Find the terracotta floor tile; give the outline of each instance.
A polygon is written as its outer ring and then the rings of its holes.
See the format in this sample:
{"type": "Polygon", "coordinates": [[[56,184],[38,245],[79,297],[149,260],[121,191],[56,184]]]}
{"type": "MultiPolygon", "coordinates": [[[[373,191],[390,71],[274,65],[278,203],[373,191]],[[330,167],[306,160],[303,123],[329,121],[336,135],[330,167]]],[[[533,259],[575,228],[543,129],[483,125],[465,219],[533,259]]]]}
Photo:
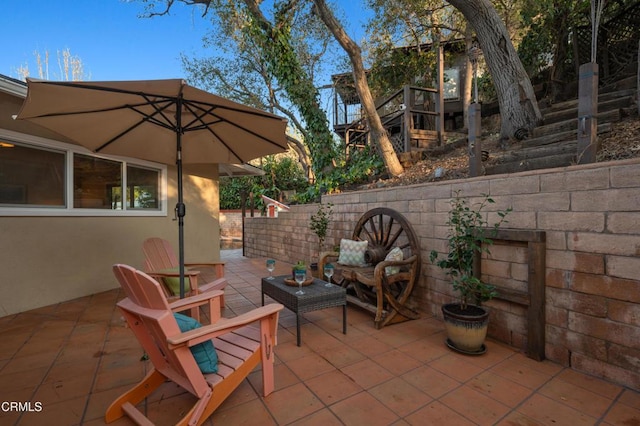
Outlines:
{"type": "Polygon", "coordinates": [[[149,420],[157,426],[164,426],[175,425],[194,405],[197,401],[196,397],[188,393],[184,393],[170,398],[162,399],[151,402],[143,402],[136,407],[145,414],[149,420]]]}
{"type": "Polygon", "coordinates": [[[372,360],[381,365],[381,366],[395,375],[401,375],[422,365],[423,364],[408,355],[398,350],[393,350],[371,358],[372,360]]]}
{"type": "MultiPolygon", "coordinates": [[[[130,389],[130,384],[100,392],[94,392],[89,395],[89,399],[85,413],[84,421],[93,420],[100,420],[104,425],[104,418],[107,408],[120,396],[130,389]]],[[[130,423],[130,419],[125,418],[126,421],[130,423]]]]}
{"type": "Polygon", "coordinates": [[[423,366],[408,373],[402,376],[402,378],[433,398],[438,398],[447,393],[460,386],[460,383],[452,378],[428,366],[423,366]]]}
{"type": "Polygon", "coordinates": [[[362,338],[348,341],[347,344],[351,347],[357,350],[367,357],[371,357],[376,356],[389,351],[393,349],[393,347],[371,336],[367,336],[362,338]]]}
{"type": "MultiPolygon", "coordinates": [[[[274,367],[275,390],[279,390],[291,386],[300,382],[300,379],[291,370],[286,364],[276,364],[274,367]]],[[[255,370],[249,374],[248,379],[252,385],[259,393],[261,396],[262,388],[262,372],[259,370],[255,370]]]]}
{"type": "Polygon", "coordinates": [[[469,380],[482,372],[482,369],[466,361],[465,362],[466,356],[457,354],[448,354],[435,360],[429,364],[433,368],[449,376],[458,381],[463,382],[469,380]]]}
{"type": "Polygon", "coordinates": [[[383,404],[401,417],[403,417],[423,407],[433,400],[431,397],[401,378],[394,378],[370,389],[369,393],[375,397],[383,404]]]}
{"type": "Polygon", "coordinates": [[[415,359],[421,362],[429,362],[448,354],[449,350],[444,344],[444,340],[430,335],[429,337],[417,340],[402,346],[398,348],[398,350],[405,353],[415,359]]]}
{"type": "Polygon", "coordinates": [[[226,408],[222,406],[211,416],[212,423],[216,425],[275,425],[277,424],[263,403],[260,399],[254,399],[241,404],[226,408]]]}
{"type": "Polygon", "coordinates": [[[263,400],[270,412],[276,420],[277,424],[288,424],[303,418],[325,407],[320,400],[303,384],[297,384],[284,389],[276,391],[263,400]]]}
{"type": "Polygon", "coordinates": [[[435,401],[414,413],[406,417],[405,419],[410,425],[421,426],[472,426],[475,424],[450,408],[439,402],[435,401]]]}
{"type": "Polygon", "coordinates": [[[505,405],[476,390],[472,387],[468,385],[464,385],[443,396],[439,401],[466,418],[480,425],[488,425],[493,424],[508,413],[511,410],[505,405]]]}
{"type": "Polygon", "coordinates": [[[322,357],[314,353],[298,359],[293,360],[288,363],[288,367],[293,371],[296,376],[302,380],[306,380],[331,371],[335,371],[335,367],[322,357]]]}
{"type": "Polygon", "coordinates": [[[555,401],[543,395],[535,394],[517,409],[518,412],[539,422],[546,425],[595,425],[596,419],[578,411],[561,402],[555,401]]]}
{"type": "Polygon", "coordinates": [[[325,408],[295,422],[295,426],[315,426],[319,425],[326,426],[342,426],[343,424],[335,415],[329,408],[325,408]]]}
{"type": "Polygon", "coordinates": [[[491,368],[491,371],[503,377],[530,389],[537,389],[545,383],[550,380],[551,376],[536,370],[528,366],[523,357],[511,357],[491,368]]]}
{"type": "Polygon", "coordinates": [[[567,382],[558,378],[555,378],[547,383],[540,389],[539,393],[546,396],[555,401],[557,401],[574,408],[579,411],[595,418],[599,418],[604,414],[612,403],[612,399],[604,397],[584,388],[567,382]]]}
{"type": "Polygon", "coordinates": [[[87,400],[87,396],[80,397],[56,403],[43,403],[42,411],[38,412],[27,412],[22,415],[20,421],[19,425],[43,425],[47,424],[68,425],[75,425],[80,424],[83,416],[87,400]]]}
{"type": "Polygon", "coordinates": [[[609,399],[614,399],[625,389],[620,386],[586,374],[572,370],[563,370],[557,377],[557,378],[588,390],[603,396],[609,399]]]}
{"type": "Polygon", "coordinates": [[[330,407],[331,409],[344,425],[351,426],[356,426],[365,425],[369,426],[388,425],[399,419],[399,417],[389,409],[384,406],[375,398],[366,392],[361,392],[353,396],[337,403],[330,407]]]}
{"type": "Polygon", "coordinates": [[[368,389],[392,378],[393,376],[390,372],[374,362],[368,359],[367,359],[352,365],[347,366],[342,369],[343,372],[364,389],[368,389]]]}
{"type": "MultiPolygon", "coordinates": [[[[260,394],[262,386],[261,367],[256,368],[203,425],[345,425],[378,424],[398,426],[494,424],[503,425],[559,425],[594,424],[627,426],[640,424],[640,393],[569,369],[549,361],[537,362],[501,343],[487,340],[487,354],[472,357],[459,354],[446,348],[443,322],[426,314],[421,319],[394,324],[377,331],[369,312],[349,305],[347,335],[342,334],[342,308],[332,308],[303,314],[302,347],[296,347],[296,316],[288,310],[282,311],[278,331],[278,345],[275,349],[275,392],[264,399],[260,394]]],[[[0,318],[0,400],[32,401],[40,398],[47,413],[46,421],[36,413],[0,413],[0,424],[41,425],[55,417],[56,424],[104,425],[104,412],[114,400],[142,378],[151,367],[151,363],[140,359],[144,352],[114,304],[125,296],[120,290],[115,289],[67,302],[0,318]]],[[[228,282],[224,315],[235,316],[260,304],[260,277],[265,276],[264,259],[246,259],[240,256],[227,260],[226,275],[228,282]]],[[[166,382],[139,407],[160,424],[172,424],[195,403],[195,398],[174,383],[166,382]]],[[[118,419],[113,426],[131,425],[130,419],[118,419]]],[[[289,273],[285,262],[278,262],[282,273],[289,273]]]]}
{"type": "Polygon", "coordinates": [[[346,375],[339,371],[334,371],[320,375],[304,382],[311,390],[324,404],[329,405],[344,399],[362,391],[362,387],[357,384],[346,375]]]}
{"type": "Polygon", "coordinates": [[[489,397],[495,399],[505,405],[512,408],[516,406],[529,396],[531,391],[527,388],[502,377],[490,371],[486,371],[475,377],[469,383],[469,385],[489,397]]]}
{"type": "Polygon", "coordinates": [[[356,363],[365,359],[365,356],[360,352],[344,344],[338,347],[326,349],[322,348],[317,351],[322,356],[335,367],[339,368],[356,363]]]}
{"type": "Polygon", "coordinates": [[[640,392],[634,392],[626,388],[619,399],[619,402],[623,403],[632,407],[640,410],[640,392]]]}
{"type": "Polygon", "coordinates": [[[604,422],[614,425],[621,425],[625,426],[634,425],[640,425],[640,409],[634,408],[625,404],[619,403],[614,405],[604,418],[604,422]]]}

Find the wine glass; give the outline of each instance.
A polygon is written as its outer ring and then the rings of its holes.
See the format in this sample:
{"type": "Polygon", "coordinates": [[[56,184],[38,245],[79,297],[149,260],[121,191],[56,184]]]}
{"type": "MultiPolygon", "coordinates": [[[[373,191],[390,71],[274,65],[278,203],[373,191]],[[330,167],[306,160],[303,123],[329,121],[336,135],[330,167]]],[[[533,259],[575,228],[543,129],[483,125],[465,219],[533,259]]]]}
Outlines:
{"type": "Polygon", "coordinates": [[[266,279],[270,280],[273,280],[274,278],[272,273],[275,268],[275,260],[273,259],[267,259],[266,262],[266,267],[269,272],[269,277],[266,279]]]}
{"type": "Polygon", "coordinates": [[[306,293],[302,290],[302,283],[305,281],[306,277],[306,270],[295,270],[295,272],[294,277],[299,286],[299,290],[294,294],[298,295],[302,295],[306,293]]]}
{"type": "Polygon", "coordinates": [[[333,276],[334,272],[334,267],[333,265],[329,263],[324,266],[324,271],[323,269],[324,274],[327,278],[327,282],[325,285],[326,287],[330,287],[332,286],[331,281],[331,277],[333,276]]]}

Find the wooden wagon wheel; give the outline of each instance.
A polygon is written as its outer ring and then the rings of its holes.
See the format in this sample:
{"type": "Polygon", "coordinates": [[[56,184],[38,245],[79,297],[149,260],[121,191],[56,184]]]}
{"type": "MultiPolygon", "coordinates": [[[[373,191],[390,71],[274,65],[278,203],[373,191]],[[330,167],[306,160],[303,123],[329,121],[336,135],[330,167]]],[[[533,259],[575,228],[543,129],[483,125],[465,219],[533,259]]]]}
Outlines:
{"type": "Polygon", "coordinates": [[[408,270],[385,278],[375,292],[365,288],[356,289],[360,298],[368,297],[377,299],[376,327],[380,328],[385,325],[403,319],[395,318],[398,313],[402,317],[414,319],[418,317],[416,313],[406,307],[407,300],[420,276],[420,249],[417,236],[406,218],[394,210],[380,207],[370,210],[361,217],[354,229],[353,240],[368,241],[367,262],[375,264],[383,260],[388,252],[395,247],[399,247],[403,252],[404,259],[411,259],[415,255],[415,260],[408,265],[408,270]]]}

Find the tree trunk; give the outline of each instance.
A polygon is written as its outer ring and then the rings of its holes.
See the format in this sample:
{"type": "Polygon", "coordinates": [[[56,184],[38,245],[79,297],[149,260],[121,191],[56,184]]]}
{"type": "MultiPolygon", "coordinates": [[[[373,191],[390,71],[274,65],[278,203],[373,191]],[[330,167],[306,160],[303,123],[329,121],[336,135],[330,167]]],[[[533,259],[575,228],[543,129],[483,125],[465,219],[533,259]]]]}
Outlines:
{"type": "Polygon", "coordinates": [[[518,130],[525,129],[530,135],[534,127],[541,122],[542,118],[530,80],[517,54],[504,24],[489,0],[448,0],[450,4],[460,11],[474,28],[492,77],[497,93],[501,117],[501,138],[512,138],[518,130]]]}
{"type": "Polygon", "coordinates": [[[346,52],[351,60],[356,90],[366,114],[366,117],[372,139],[377,142],[384,162],[387,170],[390,175],[395,176],[402,174],[404,170],[398,159],[392,144],[377,112],[374,101],[369,88],[362,59],[360,47],[350,38],[336,19],[324,0],[313,0],[319,16],[336,39],[346,52]]]}

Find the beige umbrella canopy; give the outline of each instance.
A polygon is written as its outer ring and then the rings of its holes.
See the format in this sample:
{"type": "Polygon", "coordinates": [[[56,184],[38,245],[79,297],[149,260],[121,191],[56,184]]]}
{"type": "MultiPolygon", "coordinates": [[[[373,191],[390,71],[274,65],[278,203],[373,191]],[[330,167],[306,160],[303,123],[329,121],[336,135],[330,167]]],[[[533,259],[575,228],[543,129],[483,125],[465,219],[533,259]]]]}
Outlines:
{"type": "Polygon", "coordinates": [[[188,85],[182,79],[137,81],[81,82],[63,82],[27,79],[28,89],[27,96],[17,118],[27,120],[52,130],[95,152],[129,157],[167,164],[176,164],[178,171],[178,202],[175,209],[178,213],[181,297],[184,293],[184,235],[183,228],[185,212],[182,190],[182,164],[240,164],[261,156],[282,152],[287,149],[286,120],[275,115],[228,100],[188,85]]]}

